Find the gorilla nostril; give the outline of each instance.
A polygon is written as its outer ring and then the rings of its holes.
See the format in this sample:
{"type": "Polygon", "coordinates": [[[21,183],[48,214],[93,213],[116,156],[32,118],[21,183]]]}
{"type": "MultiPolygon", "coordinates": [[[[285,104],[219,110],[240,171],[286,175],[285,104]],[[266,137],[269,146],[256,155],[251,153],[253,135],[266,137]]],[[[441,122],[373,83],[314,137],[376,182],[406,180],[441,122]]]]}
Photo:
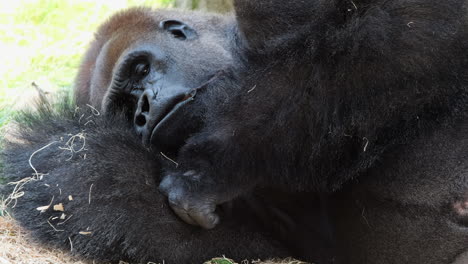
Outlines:
{"type": "Polygon", "coordinates": [[[147,118],[150,111],[150,101],[151,93],[147,92],[145,92],[140,98],[139,102],[138,103],[138,109],[137,109],[135,117],[134,122],[137,127],[145,127],[148,121],[147,118]]]}
{"type": "Polygon", "coordinates": [[[147,96],[147,94],[144,94],[142,99],[143,101],[141,107],[141,113],[145,113],[149,112],[150,109],[149,100],[147,96]]]}
{"type": "Polygon", "coordinates": [[[144,115],[140,114],[141,115],[136,116],[135,120],[135,124],[140,127],[145,126],[146,124],[146,119],[144,115]]]}

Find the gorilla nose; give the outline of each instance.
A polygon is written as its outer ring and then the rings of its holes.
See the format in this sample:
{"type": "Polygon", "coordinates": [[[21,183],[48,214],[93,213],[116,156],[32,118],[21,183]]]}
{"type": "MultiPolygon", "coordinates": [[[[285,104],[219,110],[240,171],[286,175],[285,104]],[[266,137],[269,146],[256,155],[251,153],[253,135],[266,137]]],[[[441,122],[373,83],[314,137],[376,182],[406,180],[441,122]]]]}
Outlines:
{"type": "Polygon", "coordinates": [[[153,132],[157,130],[158,125],[163,122],[165,118],[172,114],[178,107],[180,103],[185,101],[192,96],[182,91],[178,92],[165,93],[156,93],[151,89],[147,89],[141,96],[138,102],[134,118],[134,123],[136,131],[142,138],[143,143],[147,148],[150,144],[153,132]]]}

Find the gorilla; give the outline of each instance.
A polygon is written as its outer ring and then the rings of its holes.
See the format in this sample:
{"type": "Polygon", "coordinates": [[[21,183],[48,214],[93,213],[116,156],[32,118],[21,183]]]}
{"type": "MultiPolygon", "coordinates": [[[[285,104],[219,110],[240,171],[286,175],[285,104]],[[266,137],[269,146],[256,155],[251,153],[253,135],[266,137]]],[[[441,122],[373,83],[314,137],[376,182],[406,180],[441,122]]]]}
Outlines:
{"type": "MultiPolygon", "coordinates": [[[[236,0],[235,5],[237,26],[233,35],[234,69],[206,85],[236,94],[226,103],[213,105],[205,114],[206,120],[199,132],[191,135],[177,156],[178,168],[168,168],[159,189],[168,196],[170,207],[185,221],[211,230],[220,222],[216,207],[258,186],[279,188],[290,191],[310,191],[326,197],[339,252],[344,254],[344,263],[451,263],[468,248],[468,91],[468,58],[464,55],[468,47],[467,1],[463,0],[368,0],[290,1],[286,4],[279,0],[260,1],[236,0]]],[[[151,132],[142,133],[142,141],[152,141],[151,132]]],[[[143,97],[144,104],[152,107],[154,100],[143,97]]],[[[154,124],[145,128],[154,132],[154,124]]]]}
{"type": "Polygon", "coordinates": [[[9,211],[22,226],[31,231],[33,236],[41,242],[70,250],[74,254],[95,260],[118,262],[122,260],[134,262],[201,263],[213,257],[225,255],[237,260],[295,256],[315,259],[314,253],[309,253],[298,245],[316,243],[320,258],[332,253],[331,243],[327,238],[327,223],[321,220],[321,208],[319,203],[303,203],[305,194],[291,194],[269,189],[258,189],[220,207],[219,212],[225,220],[219,228],[209,231],[187,225],[176,217],[157,188],[164,168],[177,166],[172,157],[190,134],[195,133],[202,124],[206,108],[229,99],[230,94],[216,89],[205,89],[207,84],[218,78],[233,62],[228,41],[234,18],[208,14],[164,10],[158,11],[145,8],[135,8],[116,14],[100,27],[85,55],[75,82],[74,103],[67,96],[56,103],[41,101],[37,112],[20,114],[16,119],[15,129],[5,139],[2,157],[5,167],[3,173],[7,181],[14,183],[5,192],[10,207],[9,211]],[[138,134],[144,133],[141,128],[134,130],[133,121],[140,122],[135,116],[143,118],[143,122],[159,122],[157,140],[142,143],[138,134]],[[153,84],[157,94],[156,111],[150,115],[143,112],[141,98],[154,98],[145,88],[153,84]],[[182,106],[171,115],[152,117],[180,102],[182,106]],[[302,224],[316,221],[310,229],[302,224]],[[317,214],[304,214],[304,207],[317,214]]]}
{"type": "Polygon", "coordinates": [[[196,262],[221,251],[234,257],[295,255],[317,263],[384,264],[398,263],[459,264],[467,261],[468,230],[466,140],[467,95],[465,67],[468,61],[462,54],[467,46],[465,1],[459,0],[367,0],[291,1],[286,5],[280,0],[257,1],[239,0],[235,2],[236,18],[201,15],[194,17],[168,11],[156,15],[147,10],[131,11],[116,16],[115,22],[102,26],[80,69],[75,92],[77,103],[85,109],[87,104],[102,110],[104,117],[78,113],[78,121],[70,118],[74,114],[43,114],[5,149],[6,177],[19,179],[31,173],[30,161],[35,169],[34,176],[50,181],[41,186],[39,180],[22,186],[27,189],[13,210],[15,217],[42,241],[65,246],[82,255],[112,260],[122,259],[196,262]],[[48,144],[55,141],[67,143],[85,125],[86,145],[76,148],[64,147],[66,154],[57,155],[48,144]],[[174,212],[185,221],[211,230],[202,230],[177,222],[155,189],[163,173],[164,179],[160,186],[174,212]],[[168,221],[164,227],[156,218],[168,221]],[[85,156],[82,147],[91,153],[85,156]]]}

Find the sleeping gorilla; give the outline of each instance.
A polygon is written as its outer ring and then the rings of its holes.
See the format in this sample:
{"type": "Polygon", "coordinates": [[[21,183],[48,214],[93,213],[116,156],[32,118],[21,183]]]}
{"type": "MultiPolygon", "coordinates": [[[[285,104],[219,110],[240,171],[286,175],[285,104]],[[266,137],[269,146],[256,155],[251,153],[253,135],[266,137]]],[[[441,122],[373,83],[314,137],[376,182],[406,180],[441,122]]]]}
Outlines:
{"type": "MultiPolygon", "coordinates": [[[[108,114],[123,112],[127,119],[132,119],[144,144],[177,156],[178,167],[164,166],[168,174],[160,187],[169,197],[170,204],[178,215],[187,222],[209,228],[218,224],[218,214],[229,206],[247,208],[265,225],[265,219],[282,222],[292,236],[315,237],[306,230],[294,229],[332,225],[333,231],[318,236],[325,245],[329,235],[335,235],[341,257],[322,250],[313,241],[301,240],[304,254],[323,254],[317,263],[365,263],[376,264],[407,263],[465,263],[468,242],[467,207],[467,130],[466,57],[461,55],[467,47],[465,1],[400,0],[396,1],[291,1],[286,5],[279,0],[261,1],[238,0],[236,4],[237,22],[226,20],[212,22],[223,29],[212,28],[221,38],[223,59],[210,49],[202,56],[194,54],[177,57],[185,42],[170,42],[161,50],[146,34],[138,35],[144,28],[165,30],[179,39],[206,36],[171,18],[167,23],[160,23],[118,24],[107,32],[139,36],[114,47],[110,38],[90,50],[78,79],[78,102],[100,106],[108,114]],[[284,207],[265,202],[246,196],[248,191],[271,186],[289,191],[312,191],[318,195],[306,194],[304,199],[289,197],[284,207]],[[161,62],[173,57],[182,59],[171,65],[184,65],[183,71],[173,71],[161,62]],[[191,87],[182,93],[165,94],[167,87],[191,87]],[[238,205],[240,201],[228,202],[235,197],[243,197],[248,206],[238,205]],[[204,64],[193,61],[196,55],[207,59],[204,64]],[[125,43],[144,53],[132,54],[125,43]],[[192,79],[174,73],[188,73],[196,72],[192,79]],[[267,218],[262,210],[279,212],[267,218]],[[158,71],[169,80],[158,81],[158,71]],[[177,151],[189,135],[187,144],[177,151]],[[177,134],[165,133],[174,128],[177,134]]],[[[77,166],[108,185],[105,174],[109,171],[124,183],[118,185],[123,194],[116,204],[102,205],[98,217],[103,220],[94,229],[106,230],[111,223],[123,223],[127,226],[132,222],[115,220],[133,213],[139,219],[148,219],[146,212],[152,201],[162,206],[159,196],[146,199],[139,193],[134,195],[147,203],[131,203],[125,198],[131,184],[119,172],[133,170],[133,161],[126,157],[108,158],[102,145],[96,153],[110,163],[103,169],[77,166]],[[118,217],[111,213],[115,206],[120,213],[118,217]],[[119,161],[116,171],[111,165],[119,161]]],[[[143,255],[162,257],[155,247],[139,244],[119,225],[113,226],[115,233],[98,233],[88,227],[89,217],[77,218],[82,235],[74,235],[74,239],[87,239],[86,233],[105,242],[94,253],[92,241],[82,242],[81,254],[122,254],[129,258],[143,255]]],[[[238,218],[224,217],[218,227],[205,233],[175,224],[176,231],[163,234],[173,241],[164,253],[183,263],[196,249],[179,250],[177,239],[192,241],[197,246],[207,249],[201,238],[217,232],[232,232],[224,226],[238,218]]],[[[137,148],[135,159],[152,161],[156,164],[137,164],[138,189],[149,190],[144,186],[147,175],[156,175],[156,184],[162,159],[144,158],[137,148]]],[[[17,211],[21,221],[47,240],[54,242],[48,235],[58,235],[52,228],[31,226],[31,208],[50,204],[50,195],[45,200],[17,211]]],[[[65,177],[83,191],[81,205],[93,205],[91,182],[74,180],[76,171],[65,177]]],[[[140,221],[130,230],[156,244],[161,240],[158,226],[143,228],[140,221]]],[[[265,234],[253,223],[238,224],[261,241],[265,234]]],[[[275,245],[259,242],[258,256],[270,255],[275,245]]],[[[117,130],[116,138],[125,142],[133,136],[117,130]]],[[[112,188],[106,188],[102,197],[113,201],[112,188]]],[[[105,128],[94,143],[98,146],[108,132],[105,128]]],[[[43,167],[65,169],[63,163],[43,167]]],[[[10,175],[24,175],[25,171],[17,173],[10,169],[10,175]]],[[[129,152],[126,147],[110,153],[129,152]]],[[[59,241],[64,244],[69,238],[64,236],[59,241]]],[[[22,169],[29,156],[24,155],[22,169]]],[[[167,216],[167,211],[155,213],[167,216]]],[[[38,189],[30,189],[32,196],[38,189]]]]}
{"type": "Polygon", "coordinates": [[[345,253],[345,263],[451,263],[468,248],[468,83],[467,67],[468,21],[466,0],[366,0],[290,1],[286,4],[280,0],[259,1],[237,0],[235,4],[238,25],[233,42],[236,75],[227,74],[207,85],[238,93],[228,103],[215,105],[206,112],[207,119],[201,131],[190,138],[178,154],[178,167],[168,171],[159,188],[168,195],[170,206],[186,222],[211,229],[218,224],[219,218],[215,211],[216,205],[224,203],[257,186],[274,186],[293,191],[309,190],[330,198],[331,221],[334,225],[340,252],[345,253]]]}
{"type": "MultiPolygon", "coordinates": [[[[223,206],[220,211],[225,219],[220,228],[208,232],[185,224],[174,215],[157,190],[163,167],[174,167],[170,159],[187,137],[201,126],[206,108],[230,99],[230,93],[213,89],[203,89],[232,63],[228,42],[233,24],[232,17],[170,11],[156,11],[142,8],[128,10],[114,16],[100,27],[86,54],[76,79],[75,92],[78,109],[65,102],[62,108],[43,103],[38,113],[24,114],[19,118],[16,133],[9,136],[2,154],[6,166],[4,173],[8,181],[14,182],[30,178],[32,172],[34,180],[20,183],[21,189],[14,192],[13,199],[19,193],[24,195],[15,202],[16,206],[10,210],[21,225],[32,231],[33,235],[42,242],[71,249],[72,253],[94,259],[109,261],[127,260],[136,262],[161,261],[168,263],[199,263],[212,257],[224,255],[240,260],[272,257],[307,256],[314,259],[329,258],[332,254],[326,232],[328,224],[320,219],[320,204],[303,203],[305,194],[292,195],[275,190],[257,190],[223,206]],[[150,95],[141,88],[152,83],[158,94],[157,113],[180,101],[164,100],[173,96],[183,102],[182,107],[158,124],[168,123],[160,127],[150,148],[143,147],[132,126],[138,98],[150,95]],[[293,243],[304,244],[305,239],[321,253],[316,257],[293,243]],[[310,229],[302,225],[316,221],[310,229]],[[303,214],[304,208],[315,214],[303,214]]],[[[140,117],[146,115],[141,110],[135,114],[140,117]]]]}

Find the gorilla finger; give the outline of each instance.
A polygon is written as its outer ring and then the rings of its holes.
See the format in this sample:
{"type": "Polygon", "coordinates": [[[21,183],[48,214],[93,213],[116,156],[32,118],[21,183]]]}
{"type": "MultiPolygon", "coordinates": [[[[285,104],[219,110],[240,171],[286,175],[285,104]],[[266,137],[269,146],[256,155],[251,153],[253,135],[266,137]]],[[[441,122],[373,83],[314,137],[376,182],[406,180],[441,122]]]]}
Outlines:
{"type": "Polygon", "coordinates": [[[215,227],[219,222],[219,217],[216,213],[212,212],[192,211],[190,213],[190,217],[200,226],[205,229],[211,229],[215,227]]]}
{"type": "Polygon", "coordinates": [[[174,181],[172,176],[170,175],[166,175],[162,180],[159,185],[159,190],[163,195],[168,196],[174,181]]]}
{"type": "Polygon", "coordinates": [[[198,223],[193,220],[190,216],[187,211],[179,207],[175,206],[174,207],[171,203],[171,207],[178,217],[182,219],[182,220],[188,224],[196,226],[198,226],[198,223]]]}

